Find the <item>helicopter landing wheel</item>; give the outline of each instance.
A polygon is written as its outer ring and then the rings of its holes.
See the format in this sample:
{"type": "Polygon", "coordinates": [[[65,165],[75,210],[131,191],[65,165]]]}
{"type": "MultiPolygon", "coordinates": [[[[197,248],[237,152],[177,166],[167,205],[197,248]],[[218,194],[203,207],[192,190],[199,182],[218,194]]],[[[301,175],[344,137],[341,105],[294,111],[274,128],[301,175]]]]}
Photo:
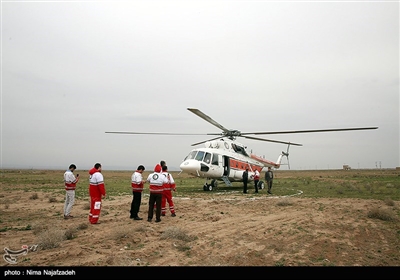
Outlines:
{"type": "Polygon", "coordinates": [[[211,186],[214,188],[217,188],[218,185],[218,181],[215,179],[214,178],[211,182],[211,186]]]}
{"type": "Polygon", "coordinates": [[[208,191],[213,191],[213,187],[212,184],[209,184],[208,187],[208,191]]]}
{"type": "Polygon", "coordinates": [[[204,184],[203,189],[204,191],[208,191],[208,184],[206,184],[208,183],[204,184]]]}
{"type": "Polygon", "coordinates": [[[259,181],[257,185],[258,189],[262,190],[263,188],[264,190],[265,185],[263,181],[259,181]]]}

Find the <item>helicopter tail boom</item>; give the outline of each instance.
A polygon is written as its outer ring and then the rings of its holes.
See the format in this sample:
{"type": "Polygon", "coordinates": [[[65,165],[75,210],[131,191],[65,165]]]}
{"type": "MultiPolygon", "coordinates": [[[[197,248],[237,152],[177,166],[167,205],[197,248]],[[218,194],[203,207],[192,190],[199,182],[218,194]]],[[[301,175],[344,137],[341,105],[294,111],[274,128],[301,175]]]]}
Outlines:
{"type": "Polygon", "coordinates": [[[250,157],[260,162],[265,166],[263,167],[272,167],[278,169],[280,167],[282,158],[284,156],[283,154],[279,155],[279,156],[276,162],[271,161],[258,156],[254,154],[250,154],[250,157]]]}

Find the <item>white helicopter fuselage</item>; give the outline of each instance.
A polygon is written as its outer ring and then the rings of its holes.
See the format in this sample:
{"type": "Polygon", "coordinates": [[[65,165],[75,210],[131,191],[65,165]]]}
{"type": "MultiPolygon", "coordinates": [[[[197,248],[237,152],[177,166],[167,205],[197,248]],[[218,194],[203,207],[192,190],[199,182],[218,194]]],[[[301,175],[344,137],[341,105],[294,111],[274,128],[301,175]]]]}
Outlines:
{"type": "Polygon", "coordinates": [[[217,140],[205,142],[205,147],[193,149],[183,161],[180,166],[180,169],[184,172],[197,177],[201,177],[209,179],[222,180],[225,178],[232,182],[239,182],[243,181],[243,173],[247,168],[249,172],[249,181],[253,180],[255,170],[261,172],[264,167],[269,167],[279,168],[280,166],[282,155],[279,156],[276,163],[262,158],[247,152],[246,147],[239,143],[228,139],[220,139],[217,140]]]}

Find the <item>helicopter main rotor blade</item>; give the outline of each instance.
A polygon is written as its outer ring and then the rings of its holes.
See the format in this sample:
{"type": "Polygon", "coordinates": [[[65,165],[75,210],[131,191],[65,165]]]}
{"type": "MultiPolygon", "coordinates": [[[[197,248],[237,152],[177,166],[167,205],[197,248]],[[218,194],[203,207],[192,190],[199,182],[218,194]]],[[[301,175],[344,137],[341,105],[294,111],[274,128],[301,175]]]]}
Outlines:
{"type": "Polygon", "coordinates": [[[300,133],[305,133],[324,132],[341,131],[360,130],[365,130],[376,129],[379,127],[357,127],[355,128],[344,128],[328,129],[324,129],[306,130],[302,130],[284,131],[280,131],[260,132],[254,132],[242,133],[242,135],[246,135],[253,134],[257,135],[266,134],[281,134],[300,133]]]}
{"type": "Polygon", "coordinates": [[[210,117],[199,110],[194,108],[186,108],[190,111],[208,122],[217,127],[225,132],[229,132],[230,130],[227,129],[217,122],[215,121],[210,117]]]}
{"type": "Polygon", "coordinates": [[[220,135],[219,137],[218,137],[211,139],[195,143],[190,146],[195,146],[206,142],[209,141],[211,141],[222,138],[220,135]]]}
{"type": "Polygon", "coordinates": [[[131,134],[148,135],[210,135],[208,134],[201,134],[183,133],[165,133],[159,132],[161,133],[144,132],[133,132],[115,131],[108,131],[104,133],[122,134],[131,134]]]}
{"type": "Polygon", "coordinates": [[[300,146],[302,146],[302,144],[295,143],[291,142],[280,141],[276,140],[266,139],[254,137],[248,136],[241,136],[248,139],[250,139],[264,141],[277,143],[293,145],[300,146]]]}
{"type": "Polygon", "coordinates": [[[214,133],[206,134],[201,134],[183,133],[165,133],[159,132],[161,133],[142,132],[136,132],[118,131],[108,131],[104,133],[117,134],[125,134],[144,135],[219,135],[218,137],[211,139],[207,140],[192,144],[191,146],[195,146],[203,143],[221,138],[222,138],[221,134],[214,133]]]}

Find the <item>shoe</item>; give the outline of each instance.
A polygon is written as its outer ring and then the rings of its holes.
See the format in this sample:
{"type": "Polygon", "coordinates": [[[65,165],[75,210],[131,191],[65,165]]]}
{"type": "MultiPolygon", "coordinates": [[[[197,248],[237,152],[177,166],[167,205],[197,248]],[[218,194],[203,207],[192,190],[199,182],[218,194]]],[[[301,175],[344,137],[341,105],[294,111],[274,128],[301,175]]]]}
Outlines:
{"type": "Polygon", "coordinates": [[[161,216],[165,216],[167,214],[163,213],[162,212],[161,216]]]}
{"type": "Polygon", "coordinates": [[[143,220],[143,218],[141,218],[137,216],[137,217],[132,218],[135,220],[143,220]]]}
{"type": "Polygon", "coordinates": [[[156,219],[155,223],[156,221],[156,223],[161,222],[161,219],[156,219]]]}
{"type": "Polygon", "coordinates": [[[254,192],[257,193],[258,193],[258,191],[254,192]]]}
{"type": "Polygon", "coordinates": [[[177,215],[174,213],[172,213],[171,216],[174,217],[177,215]]]}
{"type": "Polygon", "coordinates": [[[149,218],[148,217],[147,221],[150,222],[153,220],[149,218]]]}
{"type": "Polygon", "coordinates": [[[64,219],[69,219],[74,217],[69,215],[65,216],[64,214],[64,219]]]}
{"type": "Polygon", "coordinates": [[[270,194],[273,194],[269,191],[266,191],[270,194]]]}

